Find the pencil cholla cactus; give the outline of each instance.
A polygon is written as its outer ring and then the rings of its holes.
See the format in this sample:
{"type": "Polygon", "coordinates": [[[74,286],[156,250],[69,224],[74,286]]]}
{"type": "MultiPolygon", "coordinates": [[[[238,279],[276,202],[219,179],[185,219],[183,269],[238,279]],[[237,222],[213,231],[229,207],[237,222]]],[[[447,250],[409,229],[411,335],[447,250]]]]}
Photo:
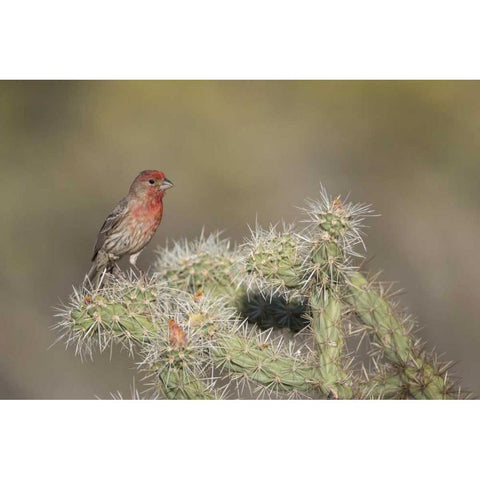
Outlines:
{"type": "Polygon", "coordinates": [[[365,218],[374,214],[370,206],[356,204],[331,196],[322,187],[319,200],[309,200],[303,210],[305,216],[299,224],[263,228],[257,225],[242,245],[233,245],[219,233],[201,234],[198,239],[177,241],[159,250],[151,278],[138,278],[132,273],[109,277],[106,287],[96,291],[74,290],[68,304],[60,309],[58,327],[67,343],[75,346],[77,353],[91,356],[96,348],[101,352],[113,343],[122,344],[136,359],[146,389],[141,394],[151,398],[189,399],[254,398],[321,398],[338,399],[361,398],[464,398],[458,386],[447,373],[449,364],[440,364],[436,358],[424,351],[421,343],[412,333],[413,323],[410,317],[402,314],[382,284],[368,279],[358,270],[356,261],[365,249],[362,231],[365,218]],[[357,354],[362,341],[368,342],[368,356],[357,354]]]}

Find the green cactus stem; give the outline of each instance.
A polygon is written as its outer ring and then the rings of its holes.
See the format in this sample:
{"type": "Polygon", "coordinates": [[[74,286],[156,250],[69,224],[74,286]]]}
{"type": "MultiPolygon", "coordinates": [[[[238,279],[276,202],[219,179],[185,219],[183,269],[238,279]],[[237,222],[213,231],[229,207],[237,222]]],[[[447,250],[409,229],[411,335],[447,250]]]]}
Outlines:
{"type": "Polygon", "coordinates": [[[157,379],[156,387],[160,395],[168,399],[214,399],[215,395],[213,391],[207,387],[207,383],[202,380],[190,367],[188,363],[189,359],[189,355],[178,350],[172,349],[169,355],[164,363],[159,363],[158,367],[154,372],[157,379]]]}
{"type": "Polygon", "coordinates": [[[410,334],[409,328],[399,320],[390,304],[379,291],[375,289],[361,273],[355,272],[349,275],[350,295],[349,299],[359,317],[368,329],[375,343],[389,362],[398,370],[398,374],[403,382],[403,389],[416,399],[436,399],[457,398],[452,389],[452,385],[440,366],[436,365],[428,359],[425,352],[419,352],[418,343],[410,334]]]}
{"type": "Polygon", "coordinates": [[[329,292],[324,290],[313,291],[309,300],[311,312],[311,327],[316,343],[319,362],[319,372],[322,379],[323,388],[329,398],[352,398],[352,393],[348,373],[342,364],[344,360],[343,355],[345,333],[343,328],[342,311],[342,304],[336,296],[329,292]]]}
{"type": "Polygon", "coordinates": [[[330,289],[335,289],[337,285],[342,284],[344,275],[350,269],[350,260],[349,255],[353,253],[353,246],[362,241],[355,228],[355,223],[350,212],[339,199],[331,200],[325,197],[324,202],[311,205],[307,211],[309,215],[309,225],[302,236],[308,251],[303,262],[304,272],[304,283],[307,288],[312,286],[330,289]]]}
{"type": "Polygon", "coordinates": [[[186,324],[182,327],[172,317],[168,322],[168,330],[164,321],[160,325],[160,332],[150,345],[144,346],[144,369],[153,373],[155,390],[163,397],[170,399],[211,399],[215,398],[212,379],[207,377],[205,373],[209,358],[205,356],[208,344],[204,342],[202,335],[196,335],[194,331],[190,330],[186,324]]]}
{"type": "Polygon", "coordinates": [[[405,383],[403,378],[396,372],[389,373],[378,373],[373,377],[361,384],[359,381],[357,397],[364,399],[405,399],[409,398],[409,393],[405,389],[405,383]]]}
{"type": "Polygon", "coordinates": [[[98,294],[93,296],[87,296],[85,301],[70,310],[66,321],[72,337],[82,343],[98,340],[104,337],[104,346],[112,340],[130,346],[134,343],[141,343],[156,334],[156,328],[152,322],[150,312],[155,298],[152,292],[147,292],[133,289],[120,300],[117,296],[113,298],[98,294]]]}
{"type": "Polygon", "coordinates": [[[194,400],[211,399],[215,398],[214,394],[208,390],[205,384],[191,373],[182,368],[176,367],[170,367],[164,366],[164,368],[158,370],[156,373],[158,379],[157,386],[158,391],[161,397],[168,399],[175,399],[194,400]]]}
{"type": "Polygon", "coordinates": [[[273,391],[293,392],[291,391],[308,392],[319,388],[326,393],[322,386],[322,379],[318,369],[314,364],[310,364],[301,358],[290,357],[278,351],[268,344],[259,344],[257,340],[248,336],[225,336],[218,340],[216,345],[213,349],[213,353],[217,366],[227,372],[240,374],[244,378],[259,383],[273,391]]]}

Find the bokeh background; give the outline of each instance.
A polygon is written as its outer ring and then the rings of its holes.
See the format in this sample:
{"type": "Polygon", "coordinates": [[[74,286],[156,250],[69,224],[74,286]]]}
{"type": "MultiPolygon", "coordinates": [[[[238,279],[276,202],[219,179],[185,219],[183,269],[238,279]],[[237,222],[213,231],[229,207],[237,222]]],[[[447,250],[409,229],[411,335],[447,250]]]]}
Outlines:
{"type": "Polygon", "coordinates": [[[0,81],[0,149],[1,271],[0,398],[107,398],[116,391],[129,398],[135,373],[133,360],[118,350],[83,363],[60,343],[55,345],[54,307],[68,298],[73,285],[79,285],[88,267],[95,236],[106,215],[126,193],[134,176],[143,168],[163,169],[176,186],[167,193],[163,224],[138,263],[145,269],[153,259],[155,246],[165,244],[167,238],[195,237],[204,226],[207,232],[219,229],[239,243],[248,233],[247,224],[297,220],[305,198],[316,196],[321,182],[331,194],[350,194],[350,200],[372,204],[381,216],[368,219],[368,268],[404,290],[400,302],[418,319],[423,339],[447,360],[455,361],[454,373],[460,376],[462,387],[480,395],[480,254],[479,247],[480,229],[480,82],[438,81],[0,81]]]}

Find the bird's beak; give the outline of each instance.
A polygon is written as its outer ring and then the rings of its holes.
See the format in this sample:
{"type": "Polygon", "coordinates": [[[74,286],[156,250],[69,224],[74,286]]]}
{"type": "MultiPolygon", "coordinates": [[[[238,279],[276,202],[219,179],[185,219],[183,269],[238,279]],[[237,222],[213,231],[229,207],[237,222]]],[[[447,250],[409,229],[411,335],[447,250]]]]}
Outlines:
{"type": "Polygon", "coordinates": [[[173,182],[166,178],[165,178],[162,183],[160,187],[160,190],[163,191],[168,189],[174,186],[173,182]]]}

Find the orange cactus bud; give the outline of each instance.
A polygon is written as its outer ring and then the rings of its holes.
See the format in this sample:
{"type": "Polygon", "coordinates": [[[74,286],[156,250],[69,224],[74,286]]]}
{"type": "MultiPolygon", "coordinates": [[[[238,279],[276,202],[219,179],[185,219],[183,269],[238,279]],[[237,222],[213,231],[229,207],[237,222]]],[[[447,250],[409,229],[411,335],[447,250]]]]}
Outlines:
{"type": "Polygon", "coordinates": [[[194,297],[194,299],[197,303],[200,300],[204,293],[202,289],[200,288],[195,292],[194,297]]]}
{"type": "Polygon", "coordinates": [[[169,319],[169,341],[170,345],[176,348],[183,348],[187,345],[187,341],[188,341],[186,332],[182,329],[174,319],[169,319]]]}

